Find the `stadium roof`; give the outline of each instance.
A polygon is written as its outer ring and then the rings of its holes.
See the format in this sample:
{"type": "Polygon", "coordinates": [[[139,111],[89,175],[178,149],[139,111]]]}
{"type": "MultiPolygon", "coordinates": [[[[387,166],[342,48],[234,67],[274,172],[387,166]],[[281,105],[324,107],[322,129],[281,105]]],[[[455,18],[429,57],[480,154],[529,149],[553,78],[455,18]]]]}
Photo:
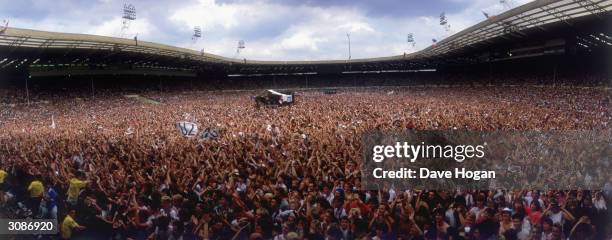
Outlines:
{"type": "MultiPolygon", "coordinates": [[[[363,70],[380,68],[379,64],[386,63],[386,68],[395,69],[427,68],[432,59],[446,58],[451,55],[458,55],[483,46],[489,46],[506,41],[514,41],[533,36],[550,34],[551,29],[560,27],[564,29],[575,28],[586,18],[590,24],[597,23],[609,27],[612,8],[612,0],[541,0],[531,2],[485,20],[436,43],[420,51],[410,54],[376,58],[341,60],[307,61],[264,61],[230,58],[167,45],[130,39],[81,34],[62,33],[13,28],[6,29],[0,36],[0,68],[14,67],[19,68],[44,64],[54,65],[63,64],[70,66],[95,65],[101,68],[105,68],[110,65],[129,65],[139,68],[148,68],[161,70],[192,70],[199,71],[203,69],[222,68],[229,72],[246,73],[255,73],[263,71],[272,71],[303,72],[316,71],[316,67],[328,65],[340,65],[367,66],[358,69],[363,70]]],[[[466,61],[473,61],[466,57],[466,61]]]]}

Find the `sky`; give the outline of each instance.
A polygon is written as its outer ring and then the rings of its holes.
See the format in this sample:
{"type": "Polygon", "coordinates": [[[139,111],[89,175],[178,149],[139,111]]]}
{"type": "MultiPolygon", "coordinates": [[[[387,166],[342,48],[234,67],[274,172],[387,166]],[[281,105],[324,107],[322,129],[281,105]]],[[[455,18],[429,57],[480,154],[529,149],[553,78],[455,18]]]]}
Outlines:
{"type": "Polygon", "coordinates": [[[258,60],[314,60],[347,59],[349,54],[347,33],[350,33],[351,59],[398,55],[413,52],[430,46],[433,39],[440,40],[484,20],[483,11],[491,15],[496,15],[512,7],[518,7],[530,0],[506,0],[507,4],[501,4],[499,0],[213,0],[91,0],[87,1],[81,0],[0,0],[0,19],[8,19],[10,27],[62,32],[79,33],[131,38],[137,34],[139,40],[167,44],[225,56],[258,60]],[[130,3],[136,7],[136,20],[132,21],[126,31],[122,31],[122,12],[124,3],[130,3]],[[439,16],[444,11],[451,29],[447,32],[439,23],[439,16]],[[195,40],[191,39],[196,25],[202,28],[202,37],[195,40]],[[407,33],[412,33],[415,40],[415,47],[407,43],[407,33]],[[245,48],[236,53],[239,40],[245,41],[245,48]]]}

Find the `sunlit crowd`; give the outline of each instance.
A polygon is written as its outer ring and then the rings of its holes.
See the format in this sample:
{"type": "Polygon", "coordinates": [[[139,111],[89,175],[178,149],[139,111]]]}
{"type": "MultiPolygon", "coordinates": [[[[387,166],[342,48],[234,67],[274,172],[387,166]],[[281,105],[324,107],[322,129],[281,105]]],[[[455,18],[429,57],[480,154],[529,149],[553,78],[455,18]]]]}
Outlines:
{"type": "MultiPolygon", "coordinates": [[[[317,90],[296,92],[295,104],[281,107],[256,106],[252,98],[256,92],[145,92],[134,98],[115,93],[99,93],[93,98],[77,98],[62,96],[45,96],[30,104],[2,104],[0,110],[0,202],[2,215],[56,219],[61,232],[56,236],[40,236],[61,239],[263,239],[286,240],[310,239],[518,239],[522,240],[575,239],[610,239],[612,235],[611,208],[612,184],[596,189],[538,190],[534,189],[446,190],[382,188],[376,191],[362,191],[360,166],[363,162],[361,140],[362,133],[371,130],[433,129],[500,130],[607,130],[612,119],[609,90],[593,88],[450,86],[339,90],[330,95],[317,90]],[[213,131],[215,135],[186,137],[175,126],[180,121],[195,123],[200,131],[213,131]]],[[[563,176],[551,174],[552,181],[563,176]]],[[[9,99],[14,96],[7,94],[2,98],[9,99]]]]}

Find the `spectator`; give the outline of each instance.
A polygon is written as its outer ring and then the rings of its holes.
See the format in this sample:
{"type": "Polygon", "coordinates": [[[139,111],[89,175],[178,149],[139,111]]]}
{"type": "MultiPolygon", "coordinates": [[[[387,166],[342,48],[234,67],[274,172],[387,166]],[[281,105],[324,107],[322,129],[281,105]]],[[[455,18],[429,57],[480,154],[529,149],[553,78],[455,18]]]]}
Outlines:
{"type": "Polygon", "coordinates": [[[70,210],[69,210],[61,225],[61,235],[62,239],[71,239],[74,230],[83,230],[86,228],[85,227],[78,224],[74,219],[76,215],[76,211],[74,209],[70,210]]]}

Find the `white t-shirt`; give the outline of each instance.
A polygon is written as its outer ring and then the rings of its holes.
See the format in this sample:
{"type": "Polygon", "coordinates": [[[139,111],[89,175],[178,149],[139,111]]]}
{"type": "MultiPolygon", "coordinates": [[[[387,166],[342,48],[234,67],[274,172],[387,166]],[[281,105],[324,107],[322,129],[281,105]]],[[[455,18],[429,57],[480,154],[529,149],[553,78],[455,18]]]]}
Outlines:
{"type": "Polygon", "coordinates": [[[479,217],[480,213],[484,208],[482,209],[476,206],[472,207],[469,211],[469,213],[474,214],[476,217],[477,218],[479,217]]]}
{"type": "Polygon", "coordinates": [[[527,240],[529,237],[531,229],[531,225],[529,220],[528,217],[525,217],[522,222],[520,231],[519,229],[517,233],[517,239],[522,240],[527,240]]]}
{"type": "Polygon", "coordinates": [[[562,225],[564,224],[563,212],[561,211],[557,212],[559,213],[550,213],[549,216],[553,223],[558,223],[562,225]]]}

